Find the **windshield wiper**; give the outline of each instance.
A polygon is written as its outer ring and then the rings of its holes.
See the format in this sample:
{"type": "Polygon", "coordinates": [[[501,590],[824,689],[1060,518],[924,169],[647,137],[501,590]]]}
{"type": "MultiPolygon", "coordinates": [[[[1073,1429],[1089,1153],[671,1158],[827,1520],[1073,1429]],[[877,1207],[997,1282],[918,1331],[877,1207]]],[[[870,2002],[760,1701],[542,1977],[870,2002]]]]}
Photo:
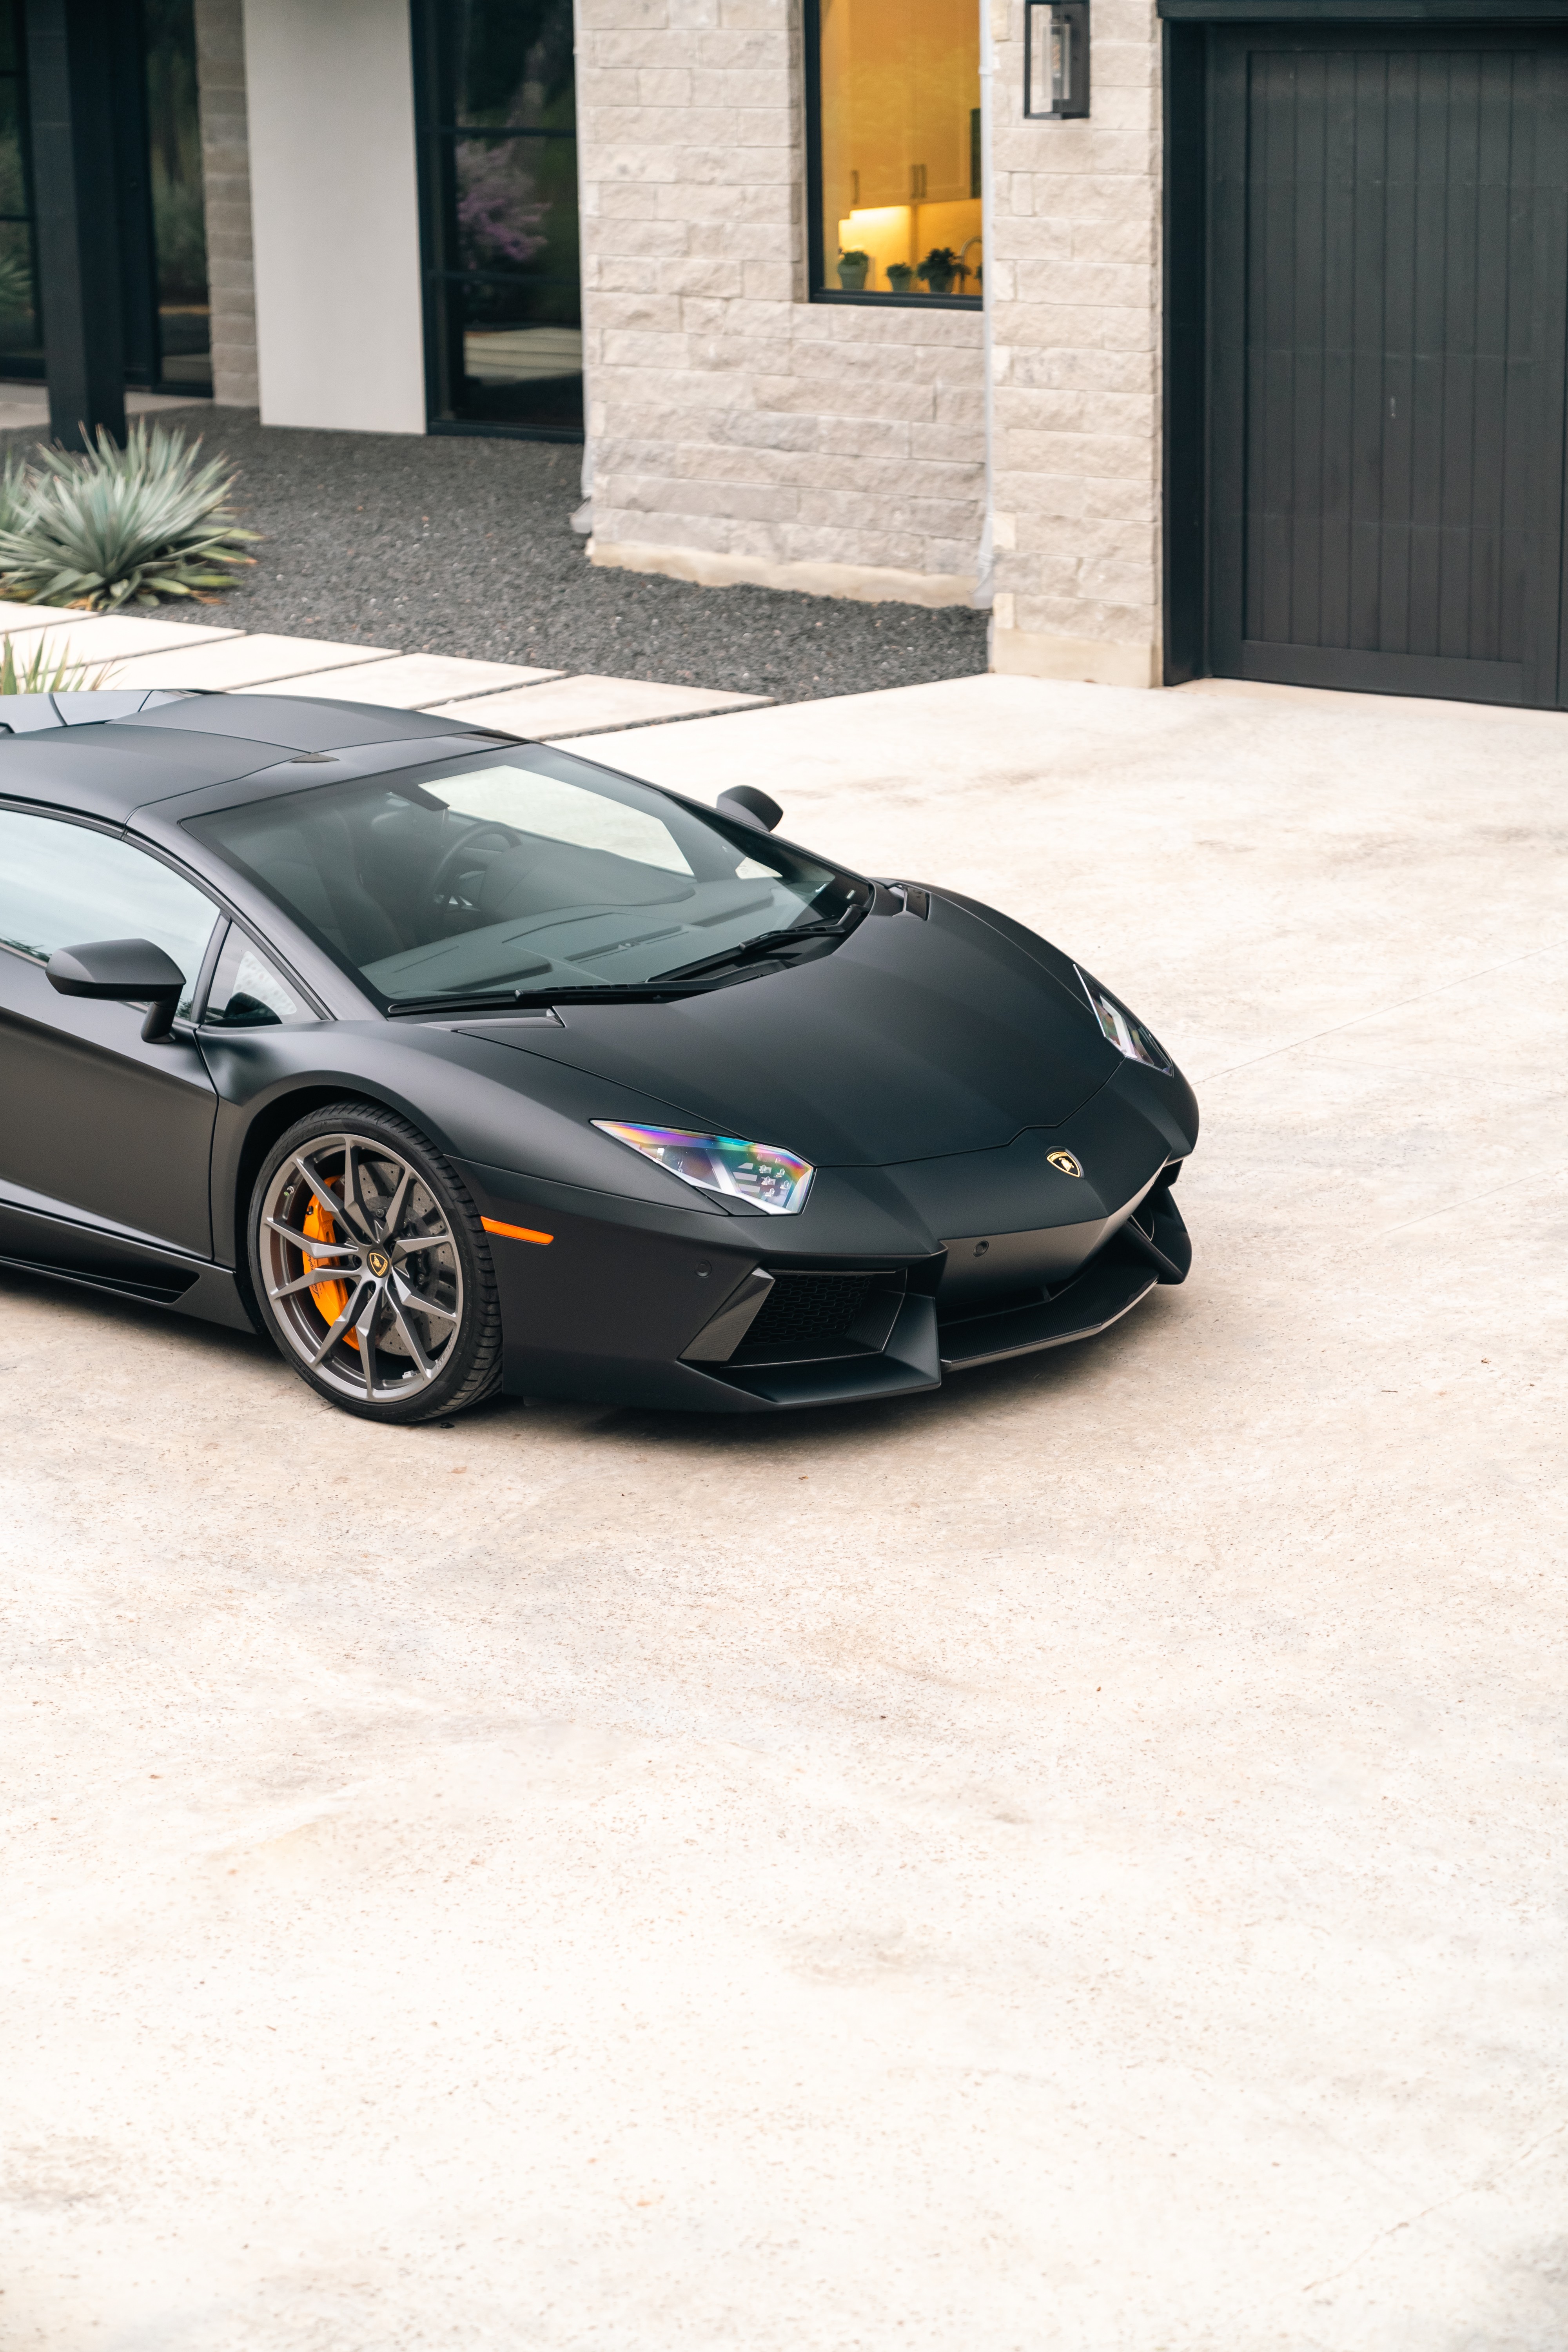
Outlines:
{"type": "Polygon", "coordinates": [[[642,983],[561,984],[437,993],[388,1000],[388,1014],[503,1013],[576,1002],[653,1003],[703,992],[703,980],[777,955],[782,946],[829,938],[841,940],[847,934],[838,923],[774,930],[642,983]]]}
{"type": "Polygon", "coordinates": [[[544,1008],[564,1002],[655,1002],[700,991],[680,986],[668,987],[661,983],[619,984],[611,982],[595,985],[564,984],[555,987],[437,994],[388,1000],[385,1010],[389,1015],[402,1014],[510,1013],[521,1009],[544,1008]]]}
{"type": "Polygon", "coordinates": [[[773,955],[785,945],[826,938],[840,940],[847,935],[840,924],[816,924],[812,926],[787,928],[765,933],[732,948],[660,975],[659,985],[668,982],[682,982],[773,955]]]}

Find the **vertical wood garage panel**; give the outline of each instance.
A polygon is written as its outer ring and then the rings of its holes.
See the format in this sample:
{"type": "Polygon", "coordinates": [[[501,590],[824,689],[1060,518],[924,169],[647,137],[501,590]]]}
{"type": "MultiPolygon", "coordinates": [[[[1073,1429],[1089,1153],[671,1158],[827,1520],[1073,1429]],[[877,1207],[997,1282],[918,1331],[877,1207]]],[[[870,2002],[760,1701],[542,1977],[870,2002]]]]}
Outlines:
{"type": "Polygon", "coordinates": [[[1276,27],[1216,34],[1210,53],[1211,661],[1222,675],[1547,705],[1558,701],[1568,247],[1568,51],[1555,37],[1349,32],[1337,26],[1299,34],[1276,27]]]}

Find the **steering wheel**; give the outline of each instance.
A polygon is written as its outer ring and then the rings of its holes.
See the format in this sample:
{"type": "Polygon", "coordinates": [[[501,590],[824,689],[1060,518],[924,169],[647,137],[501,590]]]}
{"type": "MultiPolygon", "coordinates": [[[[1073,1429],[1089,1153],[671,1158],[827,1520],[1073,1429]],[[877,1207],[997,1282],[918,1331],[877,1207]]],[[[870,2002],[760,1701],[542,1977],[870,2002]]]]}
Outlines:
{"type": "Polygon", "coordinates": [[[516,846],[519,837],[511,828],[497,820],[480,820],[451,847],[442,858],[428,886],[427,900],[432,912],[445,911],[449,903],[449,885],[479,842],[487,835],[498,835],[505,847],[516,846]]]}

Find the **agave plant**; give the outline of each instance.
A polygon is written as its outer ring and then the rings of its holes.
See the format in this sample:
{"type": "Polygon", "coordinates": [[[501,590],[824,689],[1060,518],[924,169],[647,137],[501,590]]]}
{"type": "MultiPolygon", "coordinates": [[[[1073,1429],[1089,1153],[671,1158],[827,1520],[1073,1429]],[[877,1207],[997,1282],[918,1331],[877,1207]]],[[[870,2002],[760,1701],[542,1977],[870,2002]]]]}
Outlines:
{"type": "Polygon", "coordinates": [[[99,610],[195,595],[233,585],[234,567],[253,561],[242,550],[258,534],[238,526],[226,502],[233,480],[217,459],[198,465],[200,445],[137,421],[122,451],[100,427],[96,445],[79,455],[47,447],[38,450],[38,470],[14,469],[9,458],[0,478],[0,588],[9,599],[99,610]]]}
{"type": "Polygon", "coordinates": [[[102,687],[109,665],[93,667],[84,661],[72,661],[68,638],[58,649],[48,646],[47,631],[37,639],[29,639],[22,662],[18,663],[10,634],[0,639],[0,696],[96,690],[102,687]]]}

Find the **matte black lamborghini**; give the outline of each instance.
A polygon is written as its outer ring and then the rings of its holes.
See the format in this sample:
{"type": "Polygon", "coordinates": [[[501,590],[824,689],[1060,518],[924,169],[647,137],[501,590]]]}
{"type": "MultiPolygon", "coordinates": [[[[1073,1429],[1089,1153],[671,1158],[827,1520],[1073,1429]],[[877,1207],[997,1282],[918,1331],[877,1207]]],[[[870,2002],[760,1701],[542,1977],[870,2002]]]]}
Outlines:
{"type": "Polygon", "coordinates": [[[1188,1269],[1191,1247],[1171,1189],[1198,1131],[1194,1094],[1147,1028],[1067,956],[1006,917],[935,886],[866,878],[773,835],[780,811],[745,785],[710,809],[557,750],[435,716],[288,697],[102,693],[5,698],[0,746],[0,1259],[218,1323],[268,1332],[299,1375],[335,1405],[395,1423],[447,1415],[496,1391],[710,1411],[763,1411],[931,1389],[949,1371],[1091,1336],[1188,1269]]]}

